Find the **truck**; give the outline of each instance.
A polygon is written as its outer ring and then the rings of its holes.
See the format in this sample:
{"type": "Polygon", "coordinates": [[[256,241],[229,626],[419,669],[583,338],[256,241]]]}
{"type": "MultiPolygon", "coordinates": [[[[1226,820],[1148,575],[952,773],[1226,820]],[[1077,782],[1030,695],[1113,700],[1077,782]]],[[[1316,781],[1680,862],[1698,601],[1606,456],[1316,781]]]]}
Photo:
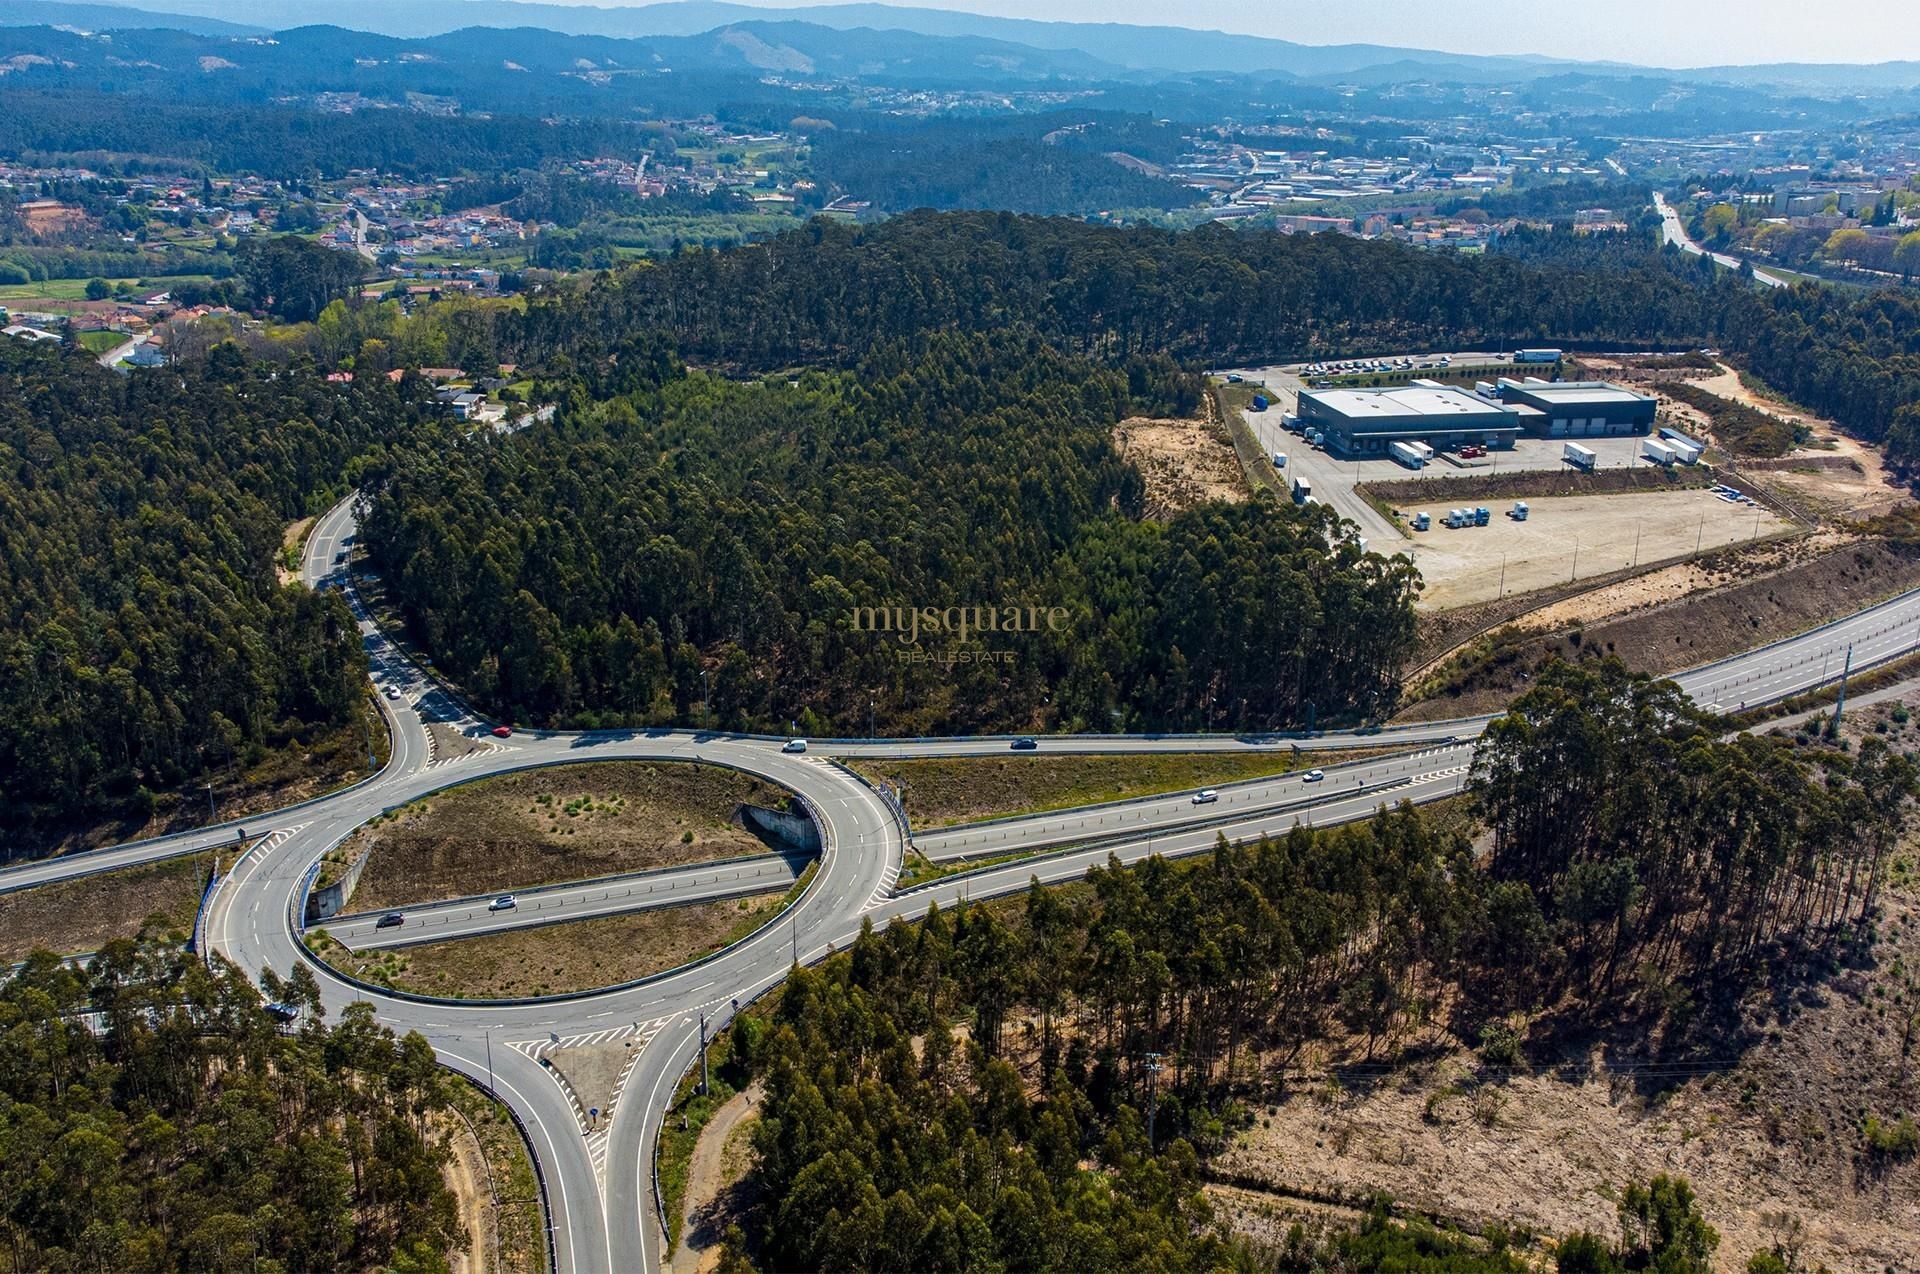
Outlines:
{"type": "Polygon", "coordinates": [[[1692,465],[1698,462],[1701,454],[1701,448],[1690,441],[1677,438],[1663,438],[1663,442],[1674,454],[1674,459],[1677,463],[1692,465]]]}
{"type": "Polygon", "coordinates": [[[1594,451],[1578,443],[1569,442],[1564,445],[1563,452],[1564,462],[1582,470],[1593,471],[1597,462],[1597,457],[1594,451]]]}
{"type": "Polygon", "coordinates": [[[1254,394],[1251,400],[1251,410],[1258,412],[1262,412],[1266,411],[1269,405],[1269,401],[1265,395],[1259,394],[1254,394]]]}
{"type": "Polygon", "coordinates": [[[1448,528],[1457,529],[1472,524],[1472,510],[1456,508],[1448,511],[1443,521],[1448,528]]]}
{"type": "Polygon", "coordinates": [[[1427,462],[1427,456],[1423,455],[1417,444],[1412,444],[1402,441],[1395,441],[1390,444],[1389,451],[1392,458],[1411,469],[1417,470],[1423,468],[1427,462]]]}
{"type": "Polygon", "coordinates": [[[1423,532],[1429,530],[1431,526],[1431,515],[1423,511],[1415,514],[1411,519],[1411,526],[1413,530],[1423,532]]]}
{"type": "Polygon", "coordinates": [[[1285,452],[1274,451],[1271,456],[1273,467],[1277,470],[1282,469],[1286,467],[1288,458],[1285,452]]]}
{"type": "Polygon", "coordinates": [[[1291,480],[1291,493],[1296,504],[1304,505],[1311,501],[1311,484],[1302,477],[1296,476],[1291,480]]]}
{"type": "Polygon", "coordinates": [[[1473,526],[1489,526],[1491,517],[1491,510],[1483,505],[1473,509],[1473,526]]]}
{"type": "Polygon", "coordinates": [[[1663,442],[1656,439],[1649,438],[1643,441],[1642,455],[1656,464],[1669,467],[1675,463],[1676,455],[1674,448],[1663,442]]]}
{"type": "Polygon", "coordinates": [[[1513,361],[1517,363],[1557,363],[1563,360],[1563,351],[1557,348],[1534,348],[1517,350],[1513,361]]]}
{"type": "Polygon", "coordinates": [[[1509,517],[1515,521],[1526,521],[1529,515],[1529,507],[1525,501],[1517,501],[1509,512],[1509,517]]]}

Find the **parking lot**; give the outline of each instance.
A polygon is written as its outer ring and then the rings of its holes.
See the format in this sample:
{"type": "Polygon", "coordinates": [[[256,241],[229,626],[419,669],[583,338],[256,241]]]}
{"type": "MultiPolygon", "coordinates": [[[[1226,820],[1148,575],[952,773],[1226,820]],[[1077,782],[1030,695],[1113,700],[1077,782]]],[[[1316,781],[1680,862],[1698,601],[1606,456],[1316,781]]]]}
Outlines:
{"type": "MultiPolygon", "coordinates": [[[[1522,523],[1510,519],[1511,500],[1494,507],[1490,526],[1448,529],[1440,524],[1446,507],[1437,504],[1425,510],[1434,515],[1433,528],[1406,541],[1394,538],[1387,552],[1404,545],[1427,583],[1419,605],[1424,609],[1448,609],[1694,554],[1786,530],[1790,524],[1770,511],[1742,504],[1730,504],[1704,489],[1529,499],[1529,517],[1522,523]]],[[[1408,504],[1408,512],[1420,511],[1421,505],[1408,504]]]]}

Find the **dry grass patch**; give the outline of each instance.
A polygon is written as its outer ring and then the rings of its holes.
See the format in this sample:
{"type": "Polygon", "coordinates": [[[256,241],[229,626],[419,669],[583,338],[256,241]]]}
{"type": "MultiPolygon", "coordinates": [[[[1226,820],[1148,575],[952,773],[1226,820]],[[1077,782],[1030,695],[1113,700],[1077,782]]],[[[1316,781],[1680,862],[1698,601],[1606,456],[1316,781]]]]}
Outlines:
{"type": "Polygon", "coordinates": [[[1121,421],[1114,429],[1115,448],[1142,473],[1146,487],[1145,507],[1149,517],[1166,517],[1205,502],[1216,500],[1235,502],[1248,498],[1248,486],[1230,437],[1219,424],[1203,419],[1161,419],[1137,417],[1121,421]]]}
{"type": "Polygon", "coordinates": [[[210,854],[197,854],[136,867],[126,868],[0,895],[0,964],[16,963],[38,948],[64,955],[96,951],[113,939],[138,935],[149,917],[159,917],[165,931],[178,934],[182,943],[190,935],[212,860],[210,854]]]}
{"type": "Polygon", "coordinates": [[[353,954],[316,930],[312,944],[326,961],[364,980],[415,993],[473,999],[487,999],[572,993],[623,983],[671,969],[725,947],[778,913],[785,899],[784,891],[414,946],[353,954]]]}
{"type": "Polygon", "coordinates": [[[371,855],[350,905],[358,912],[763,852],[767,845],[729,820],[742,802],[783,807],[787,792],[726,768],[685,763],[597,762],[530,770],[492,778],[436,794],[363,827],[335,852],[339,863],[371,855]]]}

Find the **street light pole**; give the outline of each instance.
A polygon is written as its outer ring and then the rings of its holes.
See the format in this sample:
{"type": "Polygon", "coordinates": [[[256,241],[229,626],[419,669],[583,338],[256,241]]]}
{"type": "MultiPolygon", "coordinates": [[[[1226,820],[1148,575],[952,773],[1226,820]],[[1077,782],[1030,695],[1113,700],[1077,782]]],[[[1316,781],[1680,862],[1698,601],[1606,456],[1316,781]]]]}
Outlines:
{"type": "Polygon", "coordinates": [[[1577,538],[1574,543],[1574,547],[1572,569],[1570,573],[1570,583],[1574,582],[1577,578],[1577,569],[1579,548],[1580,548],[1577,538]]]}

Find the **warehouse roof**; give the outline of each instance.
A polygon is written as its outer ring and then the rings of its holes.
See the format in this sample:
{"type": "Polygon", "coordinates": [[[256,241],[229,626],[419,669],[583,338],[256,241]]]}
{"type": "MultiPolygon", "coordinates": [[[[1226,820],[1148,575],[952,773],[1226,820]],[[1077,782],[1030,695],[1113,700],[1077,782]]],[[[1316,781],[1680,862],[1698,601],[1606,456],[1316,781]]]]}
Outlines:
{"type": "Polygon", "coordinates": [[[1539,384],[1520,382],[1502,381],[1500,387],[1503,392],[1510,392],[1550,404],[1637,404],[1653,401],[1648,397],[1606,382],[1556,382],[1539,384]]]}
{"type": "Polygon", "coordinates": [[[1451,417],[1462,420],[1512,419],[1512,409],[1458,389],[1448,388],[1407,387],[1394,389],[1311,391],[1300,396],[1353,421],[1412,416],[1433,417],[1435,424],[1441,424],[1451,417]]]}

